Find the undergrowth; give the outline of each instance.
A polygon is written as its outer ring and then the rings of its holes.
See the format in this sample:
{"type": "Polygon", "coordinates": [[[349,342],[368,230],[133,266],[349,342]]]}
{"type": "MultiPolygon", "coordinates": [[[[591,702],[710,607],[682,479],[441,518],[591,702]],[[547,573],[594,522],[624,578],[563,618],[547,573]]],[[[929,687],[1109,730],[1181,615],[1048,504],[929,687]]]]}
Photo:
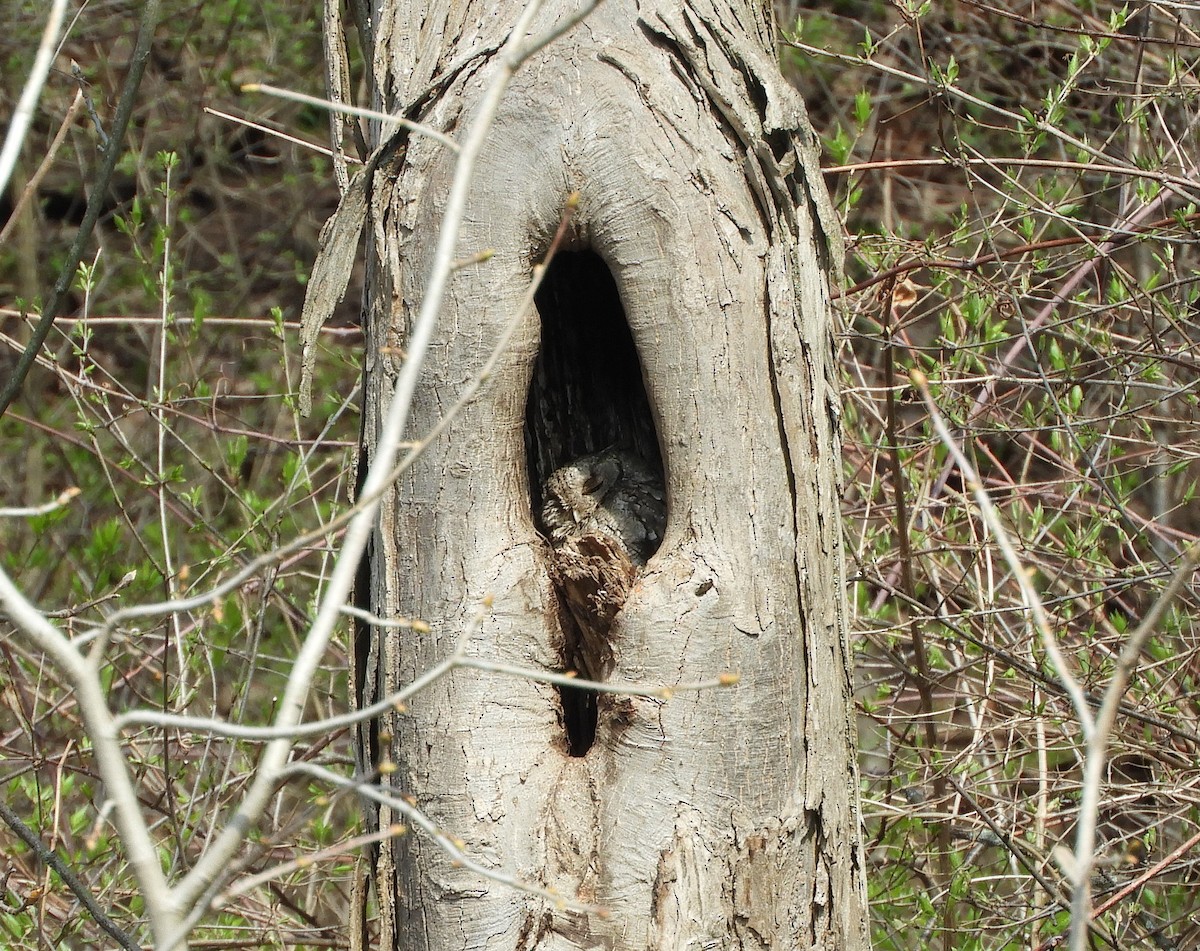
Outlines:
{"type": "MultiPolygon", "coordinates": [[[[7,471],[0,483],[0,507],[44,506],[69,487],[79,495],[41,515],[0,518],[2,567],[72,636],[84,636],[115,609],[203,592],[280,543],[325,523],[347,503],[358,424],[354,394],[357,330],[342,320],[325,334],[312,419],[301,419],[294,404],[299,375],[297,316],[320,225],[338,201],[330,164],[320,153],[277,137],[272,129],[325,145],[329,134],[324,114],[239,93],[240,83],[263,79],[313,94],[323,93],[319,4],[171,1],[142,88],[128,144],[88,256],[76,274],[69,301],[18,401],[0,422],[7,471]],[[267,128],[262,131],[206,110],[242,117],[267,128]]],[[[212,604],[187,613],[141,617],[106,646],[106,688],[114,709],[209,711],[237,722],[270,722],[338,538],[331,533],[212,604]]],[[[141,905],[75,705],[58,669],[5,632],[0,650],[0,801],[77,875],[115,923],[135,933],[141,905]]],[[[355,852],[341,850],[313,864],[302,861],[357,832],[357,802],[299,782],[289,786],[247,855],[244,876],[276,869],[263,885],[235,897],[194,932],[195,947],[340,946],[355,852]]],[[[172,867],[189,867],[227,818],[254,773],[262,745],[148,726],[124,734],[141,800],[172,867]]],[[[0,378],[7,378],[28,335],[22,314],[39,309],[83,210],[85,185],[99,159],[99,133],[82,107],[28,207],[0,249],[0,378]]],[[[45,157],[78,89],[84,90],[102,130],[111,118],[128,58],[138,4],[106,4],[84,9],[58,57],[14,181],[0,208],[1,224],[45,157]],[[77,61],[82,85],[65,71],[77,61]]],[[[10,948],[116,947],[60,876],[0,823],[0,945],[10,948]]],[[[24,80],[43,19],[31,3],[1,44],[3,113],[9,115],[24,80]]],[[[317,718],[346,710],[349,660],[342,644],[326,660],[308,716],[317,718]]],[[[348,732],[300,743],[297,760],[351,764],[348,732]]]]}
{"type": "MultiPolygon", "coordinates": [[[[909,375],[918,370],[988,494],[1049,617],[1049,630],[1095,710],[1127,639],[1156,602],[1197,535],[1197,295],[1197,24],[1193,10],[1179,4],[972,3],[954,5],[854,2],[785,11],[784,67],[805,95],[824,139],[829,180],[848,232],[847,283],[841,294],[847,546],[857,644],[862,773],[875,948],[1009,949],[1053,947],[1066,928],[1085,748],[1079,721],[1015,576],[909,375]]],[[[1092,947],[1192,948],[1200,942],[1200,892],[1196,887],[1200,753],[1196,682],[1200,669],[1195,586],[1189,583],[1144,644],[1114,727],[1100,800],[1098,860],[1093,875],[1092,947]]]]}

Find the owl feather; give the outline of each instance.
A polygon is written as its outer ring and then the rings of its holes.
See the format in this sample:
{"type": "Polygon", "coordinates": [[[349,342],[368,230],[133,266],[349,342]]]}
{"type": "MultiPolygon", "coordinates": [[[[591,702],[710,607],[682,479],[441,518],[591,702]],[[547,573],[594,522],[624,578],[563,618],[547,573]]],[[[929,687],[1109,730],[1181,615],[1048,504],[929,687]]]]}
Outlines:
{"type": "Polygon", "coordinates": [[[577,637],[569,638],[569,662],[589,679],[601,679],[611,666],[612,652],[608,636],[613,619],[623,606],[637,575],[661,542],[666,520],[665,494],[661,478],[642,459],[626,451],[607,450],[578,458],[553,472],[543,485],[542,523],[554,550],[550,574],[575,623],[577,637]]]}

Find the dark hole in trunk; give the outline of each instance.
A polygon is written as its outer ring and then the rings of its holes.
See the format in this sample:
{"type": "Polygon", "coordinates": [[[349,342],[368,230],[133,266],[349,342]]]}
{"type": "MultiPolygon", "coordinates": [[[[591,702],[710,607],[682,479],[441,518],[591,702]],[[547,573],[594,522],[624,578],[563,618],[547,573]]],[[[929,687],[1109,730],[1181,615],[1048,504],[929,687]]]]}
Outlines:
{"type": "MultiPolygon", "coordinates": [[[[604,261],[591,250],[561,252],[555,257],[535,298],[541,322],[541,343],[530,385],[526,408],[525,441],[532,509],[536,523],[542,528],[543,484],[556,469],[586,455],[610,449],[634,452],[661,478],[663,469],[658,440],[637,352],[614,279],[604,261]]],[[[600,700],[593,691],[577,688],[559,689],[568,748],[572,756],[583,756],[595,741],[600,700]]],[[[578,623],[560,594],[560,616],[566,642],[563,647],[563,666],[573,670],[580,636],[578,623]]]]}

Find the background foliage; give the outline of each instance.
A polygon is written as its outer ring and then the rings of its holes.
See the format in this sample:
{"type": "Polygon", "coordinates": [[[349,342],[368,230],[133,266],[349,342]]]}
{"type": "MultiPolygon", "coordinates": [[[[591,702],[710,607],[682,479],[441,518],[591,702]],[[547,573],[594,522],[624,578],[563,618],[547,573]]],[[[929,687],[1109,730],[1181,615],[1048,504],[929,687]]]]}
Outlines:
{"type": "MultiPolygon", "coordinates": [[[[906,377],[919,368],[996,503],[1086,688],[1101,694],[1122,641],[1155,600],[1197,530],[1195,440],[1197,15],[1185,4],[836,2],[808,8],[780,0],[781,60],[812,111],[849,239],[840,341],[845,391],[846,535],[857,645],[862,771],[877,948],[1039,948],[1064,930],[1065,875],[1053,852],[1073,839],[1082,744],[1068,703],[1031,627],[1018,590],[906,377]]],[[[261,552],[327,518],[345,499],[357,427],[355,293],[326,338],[312,418],[296,417],[297,317],[319,227],[338,197],[327,158],[275,131],[323,146],[328,123],[318,111],[237,91],[252,79],[322,94],[319,3],[170,0],[117,184],[69,312],[87,320],[63,320],[0,435],[10,462],[0,505],[40,505],[71,485],[83,491],[69,506],[34,518],[0,520],[0,559],[34,600],[78,633],[116,607],[202,589],[261,552]],[[208,113],[205,107],[254,119],[266,132],[208,113]]],[[[1189,590],[1148,645],[1117,725],[1103,809],[1103,858],[1097,874],[1097,946],[1188,948],[1200,944],[1196,856],[1200,776],[1195,591],[1189,590]]],[[[336,538],[328,538],[185,626],[151,618],[111,649],[113,703],[262,719],[269,714],[336,538]]],[[[0,798],[82,875],[116,919],[132,927],[139,903],[101,810],[104,798],[70,700],[52,668],[9,636],[0,640],[0,798]]],[[[97,159],[97,133],[83,111],[0,249],[0,375],[27,335],[21,316],[53,281],[97,159]]],[[[256,746],[153,731],[132,738],[143,796],[176,863],[193,857],[256,760],[256,746]]],[[[347,855],[288,872],[236,899],[198,934],[198,946],[339,946],[352,868],[347,855]]],[[[85,7],[62,50],[0,222],[46,155],[78,86],[67,70],[77,61],[101,125],[112,113],[138,4],[121,2],[85,7]]],[[[0,826],[0,940],[16,948],[104,943],[62,882],[0,826]]],[[[256,873],[353,835],[354,807],[317,789],[290,789],[245,871],[256,873]]],[[[25,3],[0,41],[0,111],[11,112],[41,28],[40,4],[25,3]]],[[[330,655],[318,715],[345,708],[347,657],[330,655]]],[[[301,745],[298,756],[349,764],[347,735],[301,745]]]]}
{"type": "MultiPolygon", "coordinates": [[[[325,145],[329,128],[324,112],[238,92],[242,83],[265,79],[310,94],[324,94],[319,2],[171,1],[167,7],[116,183],[68,312],[87,321],[60,320],[20,402],[0,422],[0,441],[11,464],[0,484],[0,505],[41,505],[71,485],[83,490],[65,509],[30,519],[0,519],[0,559],[29,595],[76,634],[118,607],[204,590],[256,556],[326,521],[347,499],[358,412],[352,403],[359,336],[344,318],[324,336],[329,344],[311,419],[297,417],[298,314],[319,228],[337,202],[328,158],[277,133],[325,145]],[[205,109],[247,117],[267,131],[241,125],[205,109]]],[[[268,721],[337,539],[330,538],[278,565],[187,625],[151,617],[110,648],[112,705],[202,712],[254,723],[268,721]]],[[[105,800],[71,700],[54,669],[6,634],[0,647],[0,797],[82,875],[118,923],[136,924],[139,903],[109,825],[97,811],[105,800]]],[[[157,833],[169,846],[165,862],[188,865],[244,788],[260,746],[148,729],[130,738],[145,809],[159,818],[157,833]]],[[[82,212],[86,185],[98,160],[97,135],[84,109],[39,187],[37,202],[0,249],[0,377],[10,370],[25,333],[20,311],[38,307],[82,212]]],[[[342,945],[352,853],[283,875],[245,895],[198,933],[196,947],[333,946],[342,945]]],[[[141,3],[91,4],[81,12],[58,58],[18,175],[28,180],[43,159],[78,87],[67,70],[77,61],[101,124],[112,117],[141,3]]],[[[0,946],[94,947],[112,945],[61,882],[0,826],[0,946]]],[[[357,831],[357,805],[302,786],[289,788],[245,872],[261,871],[332,845],[357,831]]],[[[26,4],[17,28],[0,39],[5,113],[19,94],[42,24],[41,4],[26,4]]],[[[341,645],[329,656],[310,719],[346,710],[348,657],[341,645]]],[[[298,758],[352,764],[347,733],[299,744],[298,758]]],[[[7,219],[24,182],[17,181],[0,212],[7,219]]]]}
{"type": "MultiPolygon", "coordinates": [[[[822,129],[831,181],[851,239],[842,311],[846,436],[846,528],[859,650],[860,731],[876,948],[1040,948],[1064,930],[1065,871],[1055,849],[1074,844],[1083,744],[1072,708],[1029,620],[1021,593],[907,379],[911,368],[928,375],[934,397],[993,500],[1089,697],[1099,702],[1124,639],[1158,596],[1196,532],[1197,61],[1200,43],[1194,9],[1180,4],[965,2],[950,4],[850,2],[784,10],[789,38],[782,57],[822,129]]],[[[1117,722],[1102,804],[1094,947],[1191,948],[1200,943],[1196,874],[1198,754],[1196,594],[1191,587],[1148,643],[1117,722]]]]}

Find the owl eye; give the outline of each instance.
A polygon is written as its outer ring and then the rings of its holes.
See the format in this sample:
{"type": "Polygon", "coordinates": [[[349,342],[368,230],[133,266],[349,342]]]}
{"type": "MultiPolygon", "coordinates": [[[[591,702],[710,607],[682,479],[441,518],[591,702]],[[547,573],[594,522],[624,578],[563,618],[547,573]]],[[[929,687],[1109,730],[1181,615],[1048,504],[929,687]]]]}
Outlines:
{"type": "Polygon", "coordinates": [[[609,489],[621,481],[623,474],[622,466],[617,459],[604,459],[596,463],[594,468],[585,479],[582,488],[583,494],[592,495],[599,493],[603,497],[609,489]]]}

